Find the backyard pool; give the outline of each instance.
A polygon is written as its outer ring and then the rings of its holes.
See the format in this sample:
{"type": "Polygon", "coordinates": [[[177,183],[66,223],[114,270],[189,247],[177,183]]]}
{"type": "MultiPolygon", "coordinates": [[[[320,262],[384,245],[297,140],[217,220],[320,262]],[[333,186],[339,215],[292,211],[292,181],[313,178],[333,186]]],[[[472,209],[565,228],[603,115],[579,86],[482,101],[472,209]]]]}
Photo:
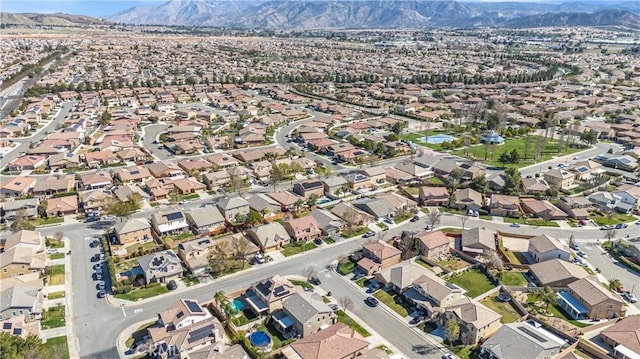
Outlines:
{"type": "Polygon", "coordinates": [[[259,350],[270,350],[272,345],[272,341],[270,337],[263,331],[258,330],[251,333],[248,337],[251,344],[259,350]]]}
{"type": "Polygon", "coordinates": [[[232,302],[232,304],[235,310],[239,312],[244,310],[243,309],[245,308],[245,304],[243,300],[239,298],[235,298],[232,302]]]}
{"type": "Polygon", "coordinates": [[[453,141],[455,138],[449,135],[439,134],[435,135],[434,135],[422,138],[421,141],[431,144],[441,144],[441,143],[453,141]]]}
{"type": "Polygon", "coordinates": [[[320,205],[331,202],[331,199],[324,197],[325,198],[320,198],[316,201],[316,205],[320,205]]]}

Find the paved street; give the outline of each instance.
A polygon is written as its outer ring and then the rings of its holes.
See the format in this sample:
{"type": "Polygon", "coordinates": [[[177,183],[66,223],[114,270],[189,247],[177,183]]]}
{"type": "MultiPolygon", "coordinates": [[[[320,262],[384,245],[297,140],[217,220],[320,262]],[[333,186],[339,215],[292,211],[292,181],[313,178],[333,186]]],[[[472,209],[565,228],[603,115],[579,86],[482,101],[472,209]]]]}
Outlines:
{"type": "Polygon", "coordinates": [[[165,131],[170,126],[167,124],[152,124],[143,127],[143,144],[146,150],[153,155],[156,159],[161,160],[165,160],[175,158],[175,155],[174,155],[161,145],[152,143],[157,140],[160,134],[165,131]],[[162,146],[162,148],[158,147],[162,146]]]}
{"type": "MultiPolygon", "coordinates": [[[[587,255],[586,261],[595,268],[599,268],[602,274],[600,279],[606,281],[613,279],[618,279],[625,285],[625,289],[633,292],[638,297],[640,297],[640,283],[638,273],[636,273],[614,259],[598,245],[591,243],[586,243],[581,246],[581,248],[587,255]]],[[[639,313],[640,305],[636,304],[634,310],[635,313],[639,313]]]]}

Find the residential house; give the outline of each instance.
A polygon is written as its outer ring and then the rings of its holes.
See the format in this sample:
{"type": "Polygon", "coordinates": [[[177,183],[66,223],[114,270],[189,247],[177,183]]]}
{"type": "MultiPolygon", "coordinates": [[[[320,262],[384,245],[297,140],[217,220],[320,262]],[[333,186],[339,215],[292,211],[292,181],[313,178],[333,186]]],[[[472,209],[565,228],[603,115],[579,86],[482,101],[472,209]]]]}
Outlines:
{"type": "Polygon", "coordinates": [[[333,235],[338,233],[345,229],[347,223],[341,219],[337,216],[326,210],[322,209],[315,209],[308,215],[316,219],[319,224],[322,231],[324,235],[333,235]]]}
{"type": "Polygon", "coordinates": [[[350,189],[354,191],[365,190],[369,189],[371,187],[372,183],[369,177],[361,173],[356,172],[350,173],[343,176],[347,183],[350,189]]]}
{"type": "Polygon", "coordinates": [[[374,185],[378,185],[382,184],[386,182],[386,169],[380,166],[375,166],[377,167],[371,167],[364,169],[361,170],[362,173],[369,178],[370,182],[374,185]]]}
{"type": "MultiPolygon", "coordinates": [[[[0,290],[1,305],[0,306],[0,321],[3,331],[11,329],[10,334],[19,336],[23,336],[22,328],[27,327],[35,329],[36,333],[38,332],[37,327],[29,326],[26,324],[41,318],[43,303],[42,282],[40,279],[39,283],[31,281],[36,284],[21,283],[13,280],[11,284],[5,285],[0,290]]],[[[8,281],[7,279],[2,279],[8,281]]]]}
{"type": "Polygon", "coordinates": [[[61,153],[56,153],[51,155],[48,159],[48,165],[50,169],[55,170],[60,169],[75,168],[79,168],[83,166],[82,162],[79,155],[74,153],[65,152],[61,153]]]}
{"type": "Polygon", "coordinates": [[[150,198],[149,194],[143,191],[138,185],[132,184],[126,184],[111,190],[117,200],[121,202],[127,202],[131,200],[134,193],[143,203],[150,198]]]}
{"type": "Polygon", "coordinates": [[[611,292],[604,286],[595,279],[589,277],[585,277],[567,285],[567,289],[557,293],[557,304],[563,309],[573,318],[577,320],[588,319],[595,320],[604,319],[608,319],[616,317],[624,317],[626,313],[625,303],[618,295],[611,292]]]}
{"type": "Polygon", "coordinates": [[[386,169],[386,181],[396,184],[404,184],[413,180],[414,176],[408,173],[398,169],[397,169],[393,167],[386,169]]]}
{"type": "Polygon", "coordinates": [[[286,359],[349,359],[354,358],[366,352],[369,345],[368,341],[353,329],[342,323],[336,323],[330,327],[319,331],[293,343],[283,349],[281,353],[286,359]]]}
{"type": "Polygon", "coordinates": [[[70,196],[61,197],[55,198],[51,198],[47,200],[47,204],[46,213],[49,216],[61,216],[74,214],[78,214],[78,199],[76,195],[72,195],[70,196]]]}
{"type": "Polygon", "coordinates": [[[227,170],[222,170],[214,172],[206,173],[202,175],[202,179],[203,183],[207,185],[207,189],[212,190],[218,189],[225,186],[229,185],[231,182],[231,176],[227,170]]]}
{"type": "Polygon", "coordinates": [[[0,207],[4,212],[4,220],[13,220],[19,211],[24,211],[24,215],[28,218],[32,218],[38,215],[38,208],[40,201],[38,198],[29,198],[25,199],[16,199],[5,202],[0,203],[0,207]]]}
{"type": "Polygon", "coordinates": [[[564,212],[547,200],[538,200],[534,198],[522,198],[521,203],[522,209],[525,213],[534,215],[539,218],[549,221],[550,220],[564,220],[569,216],[564,212]]]}
{"type": "Polygon", "coordinates": [[[503,325],[490,337],[481,345],[481,355],[496,359],[510,359],[514,358],[527,359],[539,359],[552,358],[562,350],[566,345],[563,339],[555,336],[548,331],[525,322],[516,322],[503,325]]]}
{"type": "MultiPolygon", "coordinates": [[[[398,207],[396,203],[392,203],[386,198],[382,198],[382,195],[380,195],[376,198],[365,198],[356,200],[353,202],[353,206],[371,215],[376,219],[380,220],[384,218],[389,218],[394,216],[398,210],[403,209],[398,207]]],[[[405,200],[410,201],[409,199],[405,200]]]]}
{"type": "Polygon", "coordinates": [[[239,162],[234,158],[230,155],[226,154],[222,153],[224,154],[215,154],[208,157],[207,156],[207,161],[211,162],[214,166],[217,166],[217,168],[225,169],[238,166],[239,162]]]}
{"type": "Polygon", "coordinates": [[[236,222],[237,219],[243,219],[249,214],[250,210],[249,204],[246,200],[241,197],[224,197],[218,201],[216,205],[227,221],[232,222],[236,222]]]}
{"type": "Polygon", "coordinates": [[[290,243],[291,237],[283,225],[277,222],[271,222],[271,223],[251,228],[245,234],[264,252],[281,249],[283,245],[290,243]]]}
{"type": "Polygon", "coordinates": [[[484,227],[474,227],[476,228],[465,229],[462,231],[461,242],[462,251],[473,253],[487,253],[496,249],[496,241],[494,232],[484,227]]]}
{"type": "Polygon", "coordinates": [[[366,212],[362,211],[350,204],[345,202],[340,202],[331,209],[331,213],[335,215],[345,221],[348,226],[350,225],[355,227],[360,226],[367,225],[375,221],[375,218],[374,218],[366,212]]]}
{"type": "Polygon", "coordinates": [[[243,297],[249,308],[257,315],[261,315],[270,314],[282,308],[282,302],[297,292],[296,288],[289,280],[278,275],[261,280],[250,285],[243,297]]]}
{"type": "Polygon", "coordinates": [[[466,188],[464,189],[459,189],[453,192],[454,203],[453,204],[455,208],[462,209],[473,210],[477,211],[482,207],[484,203],[482,194],[470,188],[466,188]]]}
{"type": "Polygon", "coordinates": [[[640,357],[640,316],[634,315],[619,320],[613,325],[600,331],[600,339],[612,348],[613,352],[611,356],[615,359],[630,359],[640,357]]]}
{"type": "Polygon", "coordinates": [[[340,198],[345,195],[349,192],[349,186],[347,181],[344,177],[340,176],[332,176],[322,180],[324,187],[324,192],[327,197],[334,199],[340,198]]]}
{"type": "Polygon", "coordinates": [[[80,175],[80,179],[79,184],[81,189],[86,190],[90,190],[106,188],[111,187],[113,181],[111,176],[109,172],[105,171],[101,171],[99,172],[94,172],[84,173],[80,175]]]}
{"type": "Polygon", "coordinates": [[[34,187],[33,186],[33,191],[34,195],[39,196],[46,196],[54,194],[59,193],[71,192],[74,188],[76,180],[74,175],[67,175],[66,176],[56,177],[54,176],[42,178],[43,177],[38,178],[34,187]]]}
{"type": "Polygon", "coordinates": [[[201,172],[205,172],[215,167],[215,165],[209,161],[208,161],[200,157],[195,158],[189,158],[178,161],[178,166],[184,170],[188,174],[193,176],[201,172]]]}
{"type": "Polygon", "coordinates": [[[591,181],[591,180],[605,172],[600,163],[594,161],[587,159],[589,160],[582,161],[575,163],[568,167],[568,170],[574,173],[576,180],[583,181],[591,181]]]}
{"type": "Polygon", "coordinates": [[[209,237],[203,237],[185,242],[178,243],[178,255],[183,261],[190,272],[195,276],[206,274],[209,270],[209,256],[212,250],[215,245],[214,240],[209,237]]]}
{"type": "Polygon", "coordinates": [[[571,254],[569,248],[563,245],[557,240],[543,233],[542,235],[529,238],[528,255],[537,263],[547,261],[553,259],[559,259],[567,261],[570,259],[571,254]]]}
{"type": "Polygon", "coordinates": [[[323,301],[321,296],[316,293],[303,292],[293,294],[282,302],[282,310],[274,312],[271,316],[275,327],[286,337],[304,338],[321,330],[326,329],[337,322],[337,316],[329,306],[323,301]]]}
{"type": "Polygon", "coordinates": [[[200,182],[194,177],[190,177],[186,178],[177,179],[173,180],[173,185],[177,192],[183,195],[192,194],[206,189],[207,187],[206,185],[200,182]]]}
{"type": "Polygon", "coordinates": [[[584,220],[588,219],[590,215],[589,210],[592,206],[592,203],[586,197],[581,196],[577,197],[560,197],[557,202],[557,207],[566,213],[569,217],[580,220],[584,220]]]}
{"type": "Polygon", "coordinates": [[[616,189],[614,193],[619,199],[623,203],[629,205],[633,209],[638,208],[638,204],[640,200],[640,186],[636,185],[627,184],[623,184],[616,189]]]}
{"type": "Polygon", "coordinates": [[[173,184],[173,178],[167,177],[163,177],[155,179],[149,181],[144,184],[146,190],[149,194],[151,199],[155,201],[165,199],[173,192],[175,188],[173,184]]]}
{"type": "Polygon", "coordinates": [[[501,324],[500,320],[502,316],[479,302],[473,300],[465,297],[445,308],[445,309],[438,322],[443,326],[449,320],[453,320],[459,325],[459,340],[468,345],[474,345],[484,340],[492,335],[500,328],[501,324]]]}
{"type": "Polygon", "coordinates": [[[300,206],[304,204],[304,198],[296,194],[289,191],[280,191],[274,192],[267,193],[268,196],[280,204],[281,210],[286,212],[296,210],[300,206]]]}
{"type": "Polygon", "coordinates": [[[617,156],[611,157],[605,160],[603,164],[604,166],[612,168],[619,169],[626,171],[635,171],[638,167],[638,161],[633,157],[629,155],[621,155],[617,156]]]}
{"type": "Polygon", "coordinates": [[[285,222],[284,225],[285,228],[291,237],[296,241],[304,241],[306,242],[314,239],[322,235],[322,231],[319,223],[314,217],[310,216],[306,216],[304,217],[296,218],[285,222]]]}
{"type": "Polygon", "coordinates": [[[429,260],[437,260],[445,257],[450,254],[451,241],[442,231],[426,232],[426,231],[421,233],[417,236],[421,243],[420,252],[421,258],[429,260]]]}
{"type": "Polygon", "coordinates": [[[114,231],[117,239],[120,245],[127,245],[140,242],[146,242],[153,239],[151,231],[151,226],[147,220],[134,218],[130,218],[124,221],[118,221],[114,226],[114,231]]]}
{"type": "Polygon", "coordinates": [[[567,287],[567,285],[580,279],[587,277],[589,274],[581,267],[571,262],[556,258],[534,264],[529,267],[529,272],[538,284],[543,287],[547,286],[552,287],[567,287]]]}
{"type": "Polygon", "coordinates": [[[485,176],[486,172],[484,168],[476,164],[468,163],[462,163],[458,166],[462,171],[461,180],[466,181],[474,180],[474,179],[485,176]]]}
{"type": "Polygon", "coordinates": [[[134,166],[132,167],[119,168],[114,170],[114,177],[118,179],[121,182],[126,183],[130,182],[135,183],[144,183],[148,181],[154,179],[150,172],[146,167],[140,166],[134,166]]]}
{"type": "Polygon", "coordinates": [[[548,183],[545,180],[537,178],[522,178],[522,189],[525,194],[533,195],[537,195],[539,196],[544,195],[546,191],[550,188],[548,183]]]}
{"type": "Polygon", "coordinates": [[[575,177],[573,173],[570,172],[563,169],[554,169],[544,173],[544,179],[548,184],[550,186],[557,188],[561,190],[566,190],[573,186],[575,181],[575,177]]]}
{"type": "Polygon", "coordinates": [[[442,206],[448,204],[450,199],[449,193],[446,187],[439,187],[421,186],[419,190],[419,199],[420,203],[424,206],[442,206]]]}
{"type": "Polygon", "coordinates": [[[395,169],[411,175],[413,179],[422,180],[434,176],[433,168],[417,163],[402,163],[394,166],[395,169]]]}
{"type": "Polygon", "coordinates": [[[225,219],[224,217],[217,207],[211,206],[207,206],[201,208],[195,209],[185,213],[188,222],[191,227],[192,231],[199,233],[218,233],[222,231],[226,228],[225,223],[225,219]]]}
{"type": "Polygon", "coordinates": [[[151,283],[155,282],[166,283],[172,280],[178,279],[182,277],[183,271],[181,261],[177,254],[171,250],[165,250],[138,257],[138,263],[144,274],[147,283],[151,283]]]}
{"type": "Polygon", "coordinates": [[[184,214],[181,210],[176,209],[172,210],[160,211],[152,215],[151,220],[152,227],[156,235],[160,237],[179,234],[189,230],[189,225],[184,214]]]}
{"type": "Polygon", "coordinates": [[[179,166],[172,162],[164,161],[160,161],[147,165],[147,168],[152,175],[156,178],[167,177],[176,178],[180,178],[184,177],[185,173],[183,171],[179,166]]]}
{"type": "Polygon", "coordinates": [[[9,162],[5,169],[10,172],[19,172],[27,170],[34,170],[45,165],[47,157],[40,155],[23,155],[16,158],[9,162]]]}
{"type": "Polygon", "coordinates": [[[491,195],[490,202],[490,212],[492,216],[515,217],[520,217],[522,213],[520,206],[520,199],[516,196],[503,195],[495,193],[491,195]]]}
{"type": "Polygon", "coordinates": [[[10,177],[3,179],[2,183],[0,187],[0,195],[7,197],[20,197],[28,195],[32,191],[35,186],[36,182],[36,178],[17,176],[19,177],[10,177]]]}
{"type": "Polygon", "coordinates": [[[357,264],[358,268],[366,275],[371,275],[380,270],[386,268],[396,265],[401,261],[401,255],[402,251],[381,240],[363,244],[362,251],[363,258],[360,259],[357,264]]]}
{"type": "Polygon", "coordinates": [[[95,210],[106,209],[109,205],[114,199],[112,193],[108,191],[100,189],[90,190],[79,193],[80,201],[80,207],[86,212],[91,210],[95,210]]]}
{"type": "Polygon", "coordinates": [[[44,270],[46,257],[45,252],[45,243],[44,239],[39,232],[25,230],[21,230],[8,236],[7,236],[3,246],[4,250],[0,254],[0,266],[2,270],[0,273],[0,279],[3,279],[32,272],[40,272],[44,270]]]}
{"type": "Polygon", "coordinates": [[[295,183],[293,186],[293,191],[294,193],[303,197],[307,199],[314,195],[318,198],[324,196],[324,186],[322,182],[318,180],[306,180],[301,182],[295,183]]]}
{"type": "Polygon", "coordinates": [[[258,193],[250,196],[246,199],[249,204],[251,209],[262,214],[262,215],[265,220],[270,222],[283,217],[283,215],[280,204],[274,200],[266,194],[262,193],[258,193]]]}

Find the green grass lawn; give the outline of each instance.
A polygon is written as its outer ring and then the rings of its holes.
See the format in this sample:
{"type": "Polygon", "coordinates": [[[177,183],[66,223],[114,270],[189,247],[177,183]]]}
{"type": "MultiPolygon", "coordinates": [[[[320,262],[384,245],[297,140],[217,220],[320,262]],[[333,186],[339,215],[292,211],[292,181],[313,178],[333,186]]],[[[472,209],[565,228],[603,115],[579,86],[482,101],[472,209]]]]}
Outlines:
{"type": "Polygon", "coordinates": [[[156,322],[157,321],[152,321],[139,327],[132,335],[132,336],[127,339],[125,344],[129,349],[134,343],[142,341],[143,339],[147,334],[148,333],[147,328],[155,324],[156,322]]]}
{"type": "Polygon", "coordinates": [[[65,305],[57,306],[52,307],[45,311],[43,311],[43,317],[41,323],[42,329],[48,329],[61,327],[65,326],[65,305]]]}
{"type": "Polygon", "coordinates": [[[375,297],[379,300],[397,313],[401,316],[404,317],[408,316],[408,311],[401,305],[395,302],[396,295],[392,295],[382,290],[380,290],[373,294],[374,298],[375,297]]]}
{"type": "Polygon", "coordinates": [[[437,187],[439,186],[443,186],[446,184],[438,177],[431,177],[426,180],[426,184],[437,187]]]}
{"type": "MultiPolygon", "coordinates": [[[[515,138],[507,139],[503,145],[496,145],[493,151],[493,161],[491,155],[492,149],[489,145],[487,158],[485,161],[485,145],[483,144],[472,146],[468,149],[469,157],[480,161],[490,166],[501,167],[503,164],[497,160],[503,152],[509,153],[515,149],[520,155],[521,159],[518,164],[514,164],[517,168],[528,166],[548,160],[556,156],[561,156],[577,152],[585,149],[583,148],[568,148],[567,152],[564,145],[558,154],[558,144],[557,140],[552,141],[549,139],[541,155],[534,161],[533,154],[538,136],[530,136],[528,155],[526,161],[524,158],[526,142],[526,136],[515,138]]],[[[463,148],[452,151],[451,153],[458,156],[465,157],[467,150],[463,148]]],[[[514,166],[513,164],[507,164],[507,166],[514,166]]]]}
{"type": "Polygon", "coordinates": [[[48,358],[63,359],[69,359],[69,354],[67,338],[66,336],[59,336],[61,337],[48,338],[46,342],[43,345],[48,358]]]}
{"type": "Polygon", "coordinates": [[[63,291],[59,291],[57,292],[53,292],[48,294],[47,297],[49,300],[53,300],[63,298],[65,297],[65,292],[63,291]]]}
{"type": "Polygon", "coordinates": [[[462,229],[460,228],[454,228],[446,227],[448,228],[443,228],[439,230],[444,233],[460,234],[462,233],[462,229]]]}
{"type": "Polygon", "coordinates": [[[403,190],[414,197],[416,197],[416,199],[419,195],[419,187],[410,187],[406,186],[401,188],[403,189],[403,190]]]}
{"type": "Polygon", "coordinates": [[[316,246],[313,242],[309,242],[304,245],[299,245],[292,243],[285,245],[281,253],[286,257],[290,256],[317,248],[317,244],[316,246]]]}
{"type": "Polygon", "coordinates": [[[350,261],[344,261],[343,263],[339,263],[337,268],[339,273],[343,275],[347,275],[351,273],[352,273],[355,268],[355,263],[354,263],[350,261]]]}
{"type": "Polygon", "coordinates": [[[339,310],[335,312],[338,317],[338,322],[340,322],[348,326],[357,332],[364,337],[368,337],[372,335],[363,327],[355,321],[343,311],[339,310]]]}
{"type": "Polygon", "coordinates": [[[290,280],[290,281],[293,285],[297,285],[302,287],[305,288],[312,289],[314,288],[313,285],[305,281],[297,280],[290,280]]]}
{"type": "Polygon", "coordinates": [[[358,286],[363,287],[365,286],[365,282],[369,280],[365,277],[364,277],[357,279],[355,282],[358,286]]]}
{"type": "Polygon", "coordinates": [[[331,244],[336,242],[335,241],[334,239],[330,237],[327,237],[322,240],[327,244],[331,244]]]}
{"type": "Polygon", "coordinates": [[[404,214],[400,214],[394,217],[393,216],[393,221],[397,224],[401,223],[413,217],[413,214],[412,214],[408,212],[404,214]]]}
{"type": "Polygon", "coordinates": [[[51,260],[64,259],[65,255],[65,253],[53,253],[55,254],[51,254],[50,257],[51,260]]]}
{"type": "Polygon", "coordinates": [[[370,230],[366,227],[357,227],[359,228],[354,228],[353,231],[349,231],[348,229],[341,233],[341,235],[345,238],[351,238],[357,236],[359,236],[369,231],[370,230]]]}
{"type": "Polygon", "coordinates": [[[65,266],[66,265],[62,264],[61,265],[57,265],[49,267],[49,280],[47,284],[50,285],[55,285],[64,284],[65,282],[65,266]]]}
{"type": "Polygon", "coordinates": [[[401,139],[406,141],[410,141],[415,144],[437,150],[442,150],[442,144],[430,144],[421,140],[427,135],[432,136],[443,132],[441,131],[433,131],[435,130],[428,131],[424,130],[426,131],[411,132],[399,135],[401,139]]]}
{"type": "Polygon", "coordinates": [[[625,214],[615,213],[610,219],[606,216],[594,216],[589,218],[594,221],[597,225],[601,226],[606,225],[615,225],[619,223],[626,223],[634,221],[635,217],[625,214]]]}
{"type": "Polygon", "coordinates": [[[151,240],[151,241],[138,245],[134,244],[127,247],[126,250],[128,255],[130,255],[135,252],[137,252],[141,250],[144,252],[146,250],[152,250],[156,248],[157,246],[155,242],[156,241],[151,240]]]}
{"type": "Polygon", "coordinates": [[[165,285],[161,285],[153,287],[137,289],[125,294],[119,294],[115,295],[116,298],[133,301],[135,301],[152,297],[166,293],[169,291],[165,285]]]}
{"type": "Polygon", "coordinates": [[[568,315],[563,309],[555,305],[551,305],[547,308],[544,306],[540,307],[536,307],[535,303],[540,301],[537,293],[529,293],[527,299],[527,303],[532,307],[540,309],[545,309],[549,310],[554,317],[567,321],[575,326],[580,328],[584,328],[590,326],[590,324],[586,324],[575,320],[568,315]]]}
{"type": "Polygon", "coordinates": [[[481,303],[501,315],[501,323],[511,323],[517,321],[520,317],[519,313],[514,309],[510,302],[500,302],[496,300],[495,296],[489,296],[481,301],[481,303]]]}
{"type": "Polygon", "coordinates": [[[507,286],[526,286],[528,282],[527,281],[522,272],[512,271],[503,271],[501,274],[500,279],[502,283],[507,286]]]}
{"type": "Polygon", "coordinates": [[[448,280],[449,282],[457,285],[467,290],[466,296],[473,298],[494,288],[493,284],[489,280],[484,274],[484,273],[477,269],[473,269],[448,280]]]}
{"type": "Polygon", "coordinates": [[[543,219],[535,218],[518,218],[504,217],[503,221],[506,223],[516,223],[526,225],[534,226],[555,227],[559,227],[558,223],[551,221],[547,221],[543,219]]]}
{"type": "Polygon", "coordinates": [[[434,267],[423,260],[421,259],[420,259],[416,259],[416,263],[428,269],[432,269],[434,267]]]}
{"type": "Polygon", "coordinates": [[[377,226],[382,229],[384,230],[385,229],[389,227],[385,224],[381,222],[377,222],[379,223],[376,223],[376,227],[377,226]]]}
{"type": "Polygon", "coordinates": [[[51,224],[63,223],[64,221],[64,217],[52,217],[50,218],[35,218],[30,221],[35,227],[39,226],[51,224]]]}
{"type": "Polygon", "coordinates": [[[64,246],[64,242],[60,240],[61,241],[51,238],[46,238],[45,243],[47,248],[63,248],[64,246]]]}

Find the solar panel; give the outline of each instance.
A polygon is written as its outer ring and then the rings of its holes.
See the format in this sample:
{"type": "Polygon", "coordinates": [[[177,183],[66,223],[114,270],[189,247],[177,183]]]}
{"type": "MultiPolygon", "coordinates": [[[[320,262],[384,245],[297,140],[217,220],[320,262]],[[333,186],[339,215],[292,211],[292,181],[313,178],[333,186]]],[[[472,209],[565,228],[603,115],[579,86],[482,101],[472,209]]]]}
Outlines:
{"type": "Polygon", "coordinates": [[[197,329],[194,331],[189,333],[189,338],[187,339],[188,343],[192,343],[202,339],[210,336],[212,337],[214,336],[213,331],[214,327],[213,323],[202,328],[197,329]]]}
{"type": "Polygon", "coordinates": [[[172,213],[167,214],[164,216],[168,219],[167,220],[171,221],[182,218],[182,213],[178,212],[174,212],[172,213]]]}
{"type": "Polygon", "coordinates": [[[182,318],[180,317],[184,316],[184,314],[181,310],[180,312],[178,312],[176,316],[178,318],[182,318]]]}
{"type": "Polygon", "coordinates": [[[14,328],[13,333],[15,335],[21,335],[22,333],[22,328],[14,328]]]}
{"type": "Polygon", "coordinates": [[[523,327],[518,327],[518,329],[542,343],[547,342],[547,340],[541,336],[535,333],[527,328],[523,327]]]}
{"type": "Polygon", "coordinates": [[[7,323],[9,322],[3,324],[3,329],[6,330],[11,329],[12,325],[12,323],[7,323]]]}
{"type": "Polygon", "coordinates": [[[188,308],[191,312],[198,313],[202,312],[202,308],[200,307],[198,303],[192,301],[186,300],[185,299],[185,303],[188,308]]]}
{"type": "Polygon", "coordinates": [[[139,170],[133,170],[129,173],[135,175],[140,173],[139,170]]]}

